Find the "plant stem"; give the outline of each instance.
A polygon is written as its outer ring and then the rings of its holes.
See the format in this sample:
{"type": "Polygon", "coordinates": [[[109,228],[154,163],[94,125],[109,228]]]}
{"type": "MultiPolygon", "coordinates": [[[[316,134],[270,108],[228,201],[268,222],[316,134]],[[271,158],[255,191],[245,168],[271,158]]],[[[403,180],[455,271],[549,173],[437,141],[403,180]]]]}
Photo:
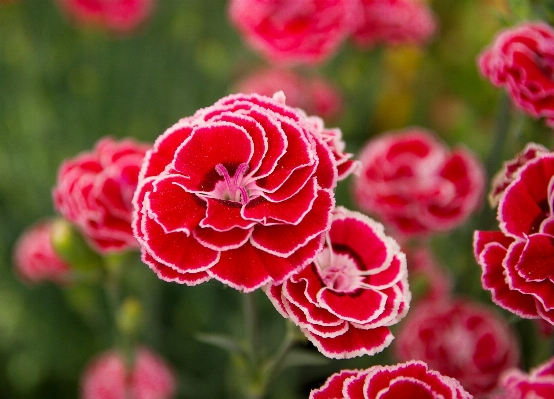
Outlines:
{"type": "Polygon", "coordinates": [[[259,341],[258,324],[255,300],[255,292],[242,295],[243,301],[243,310],[245,319],[248,349],[252,369],[256,369],[258,365],[259,355],[259,341]]]}
{"type": "Polygon", "coordinates": [[[493,176],[497,169],[499,168],[505,142],[506,142],[510,125],[510,116],[511,106],[509,96],[504,91],[501,97],[496,119],[496,129],[495,129],[493,145],[489,154],[486,164],[487,173],[489,177],[493,176]]]}

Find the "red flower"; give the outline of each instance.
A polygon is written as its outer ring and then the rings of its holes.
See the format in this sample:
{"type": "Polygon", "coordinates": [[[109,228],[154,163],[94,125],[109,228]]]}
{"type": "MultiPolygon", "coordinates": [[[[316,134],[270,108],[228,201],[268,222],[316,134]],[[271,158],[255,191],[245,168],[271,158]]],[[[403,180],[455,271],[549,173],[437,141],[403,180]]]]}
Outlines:
{"type": "Polygon", "coordinates": [[[422,2],[415,0],[358,0],[362,9],[362,21],[353,34],[354,42],[363,47],[370,47],[380,42],[390,45],[411,44],[422,45],[432,37],[436,30],[436,21],[431,9],[422,2]]]}
{"type": "Polygon", "coordinates": [[[117,142],[110,138],[104,138],[98,142],[93,152],[85,152],[72,159],[64,161],[58,172],[57,184],[53,191],[54,205],[64,217],[78,226],[93,247],[103,253],[115,250],[123,250],[138,247],[138,243],[134,239],[131,226],[132,212],[132,198],[137,185],[138,176],[143,157],[150,146],[128,139],[117,142]]]}
{"type": "Polygon", "coordinates": [[[437,301],[421,303],[412,310],[401,327],[396,345],[398,359],[404,361],[412,359],[424,361],[432,368],[447,376],[457,379],[473,396],[489,392],[495,387],[499,376],[503,371],[517,365],[519,357],[518,347],[514,334],[507,323],[490,310],[478,304],[466,301],[457,300],[452,302],[444,301],[437,301]]]}
{"type": "Polygon", "coordinates": [[[554,287],[554,274],[551,265],[554,260],[554,216],[553,209],[554,153],[544,153],[527,162],[517,173],[515,178],[505,190],[499,204],[497,217],[500,223],[500,231],[475,231],[474,248],[476,258],[483,270],[482,281],[484,288],[491,291],[493,301],[500,306],[524,318],[543,318],[554,325],[554,298],[552,294],[554,287]]]}
{"type": "Polygon", "coordinates": [[[131,31],[140,25],[150,14],[154,4],[154,0],[58,0],[59,4],[66,13],[79,24],[96,25],[114,32],[122,33],[131,31]]]}
{"type": "Polygon", "coordinates": [[[322,78],[313,78],[309,79],[305,78],[291,70],[277,69],[266,69],[253,74],[241,81],[237,83],[237,91],[244,93],[256,93],[262,95],[271,97],[275,92],[282,91],[285,93],[288,105],[297,108],[303,109],[306,113],[320,116],[323,118],[332,118],[338,115],[342,107],[342,101],[340,93],[328,82],[322,78]]]}
{"type": "Polygon", "coordinates": [[[520,108],[535,117],[545,116],[548,125],[554,127],[554,30],[548,24],[536,22],[538,23],[526,23],[516,27],[502,31],[496,38],[491,47],[487,48],[479,57],[478,63],[481,73],[497,86],[506,88],[513,102],[520,108]]]}
{"type": "Polygon", "coordinates": [[[97,357],[87,368],[83,377],[81,399],[168,399],[174,396],[176,388],[175,376],[167,363],[151,350],[141,347],[135,353],[134,365],[131,370],[127,370],[124,358],[121,354],[115,351],[108,351],[97,357]]]}
{"type": "Polygon", "coordinates": [[[36,224],[27,229],[20,237],[15,246],[13,260],[17,274],[25,281],[36,283],[44,281],[54,281],[60,283],[66,282],[70,267],[68,264],[58,257],[52,246],[51,239],[52,220],[48,220],[36,224]]]}
{"type": "Polygon", "coordinates": [[[382,225],[359,213],[340,207],[335,210],[329,237],[329,247],[324,249],[310,265],[281,284],[268,287],[266,291],[269,297],[281,314],[296,323],[312,343],[326,356],[333,358],[350,358],[366,354],[373,355],[388,346],[393,339],[389,326],[397,323],[407,312],[410,300],[410,293],[408,288],[405,256],[395,241],[384,234],[382,225]]]}
{"type": "Polygon", "coordinates": [[[330,226],[337,175],[336,163],[327,146],[299,112],[285,105],[282,93],[277,93],[275,99],[260,96],[239,94],[223,98],[213,106],[200,110],[192,117],[183,119],[158,138],[153,149],[146,156],[135,198],[134,230],[142,246],[143,259],[162,279],[193,285],[214,278],[246,293],[271,282],[279,283],[311,262],[322,247],[324,234],[330,226]]]}
{"type": "Polygon", "coordinates": [[[374,366],[364,370],[344,370],[329,377],[322,387],[311,391],[309,399],[404,399],[409,398],[420,399],[472,399],[473,397],[463,389],[459,382],[454,379],[444,376],[437,372],[429,369],[425,363],[417,361],[411,361],[406,363],[389,366],[374,366]]]}
{"type": "Polygon", "coordinates": [[[355,0],[299,0],[291,1],[269,0],[231,0],[229,11],[230,18],[251,45],[272,61],[282,63],[318,63],[329,57],[337,48],[350,32],[354,23],[355,13],[355,0]]]}
{"type": "Polygon", "coordinates": [[[508,399],[545,399],[554,398],[554,358],[553,358],[536,368],[531,370],[530,374],[526,374],[517,369],[515,369],[505,372],[501,378],[500,384],[505,392],[497,398],[508,399]]]}
{"type": "Polygon", "coordinates": [[[480,164],[474,155],[464,148],[458,148],[451,152],[428,131],[416,128],[388,133],[369,142],[361,152],[360,159],[362,166],[361,176],[355,181],[354,194],[359,207],[365,211],[375,214],[405,236],[420,235],[451,229],[463,223],[470,213],[480,205],[484,182],[484,173],[480,164]]]}

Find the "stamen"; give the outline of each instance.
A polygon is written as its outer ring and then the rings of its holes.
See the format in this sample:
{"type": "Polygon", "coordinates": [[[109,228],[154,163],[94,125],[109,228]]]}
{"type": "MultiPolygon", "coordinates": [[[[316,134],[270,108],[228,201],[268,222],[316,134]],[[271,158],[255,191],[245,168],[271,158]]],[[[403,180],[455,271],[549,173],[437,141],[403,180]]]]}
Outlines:
{"type": "Polygon", "coordinates": [[[240,187],[238,188],[241,194],[241,204],[244,205],[247,203],[248,203],[248,194],[246,188],[242,187],[240,187]]]}
{"type": "Polygon", "coordinates": [[[235,183],[236,179],[231,179],[227,170],[222,164],[217,164],[215,168],[218,174],[224,178],[229,191],[229,195],[232,196],[234,193],[236,189],[235,183]]]}

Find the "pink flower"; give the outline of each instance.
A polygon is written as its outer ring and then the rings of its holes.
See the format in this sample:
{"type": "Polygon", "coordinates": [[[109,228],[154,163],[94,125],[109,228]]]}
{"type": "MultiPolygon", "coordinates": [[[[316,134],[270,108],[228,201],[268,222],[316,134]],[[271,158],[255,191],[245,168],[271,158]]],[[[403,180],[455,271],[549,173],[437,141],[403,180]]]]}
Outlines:
{"type": "Polygon", "coordinates": [[[333,358],[350,358],[366,354],[372,355],[383,350],[394,339],[388,327],[397,323],[407,312],[411,296],[408,288],[405,256],[395,241],[384,234],[383,226],[362,214],[340,207],[335,210],[328,245],[308,267],[278,285],[267,287],[266,292],[280,313],[298,325],[307,337],[325,356],[333,358]]]}
{"type": "Polygon", "coordinates": [[[249,44],[273,62],[290,64],[295,63],[307,63],[312,64],[320,62],[329,57],[337,48],[349,33],[354,23],[356,5],[355,0],[298,0],[292,1],[270,0],[231,0],[229,11],[229,15],[232,22],[241,32],[249,44]]]}
{"type": "Polygon", "coordinates": [[[213,277],[234,288],[247,292],[272,282],[279,283],[309,264],[322,248],[324,234],[330,227],[337,173],[336,163],[328,147],[300,113],[284,104],[284,95],[278,92],[274,99],[257,95],[234,95],[223,98],[214,105],[199,111],[192,117],[183,119],[160,136],[145,158],[135,199],[134,230],[142,247],[143,259],[163,280],[195,285],[213,277]]]}
{"type": "Polygon", "coordinates": [[[496,385],[499,375],[505,370],[517,365],[519,358],[518,346],[513,332],[505,321],[487,308],[478,304],[467,301],[456,300],[454,301],[437,301],[421,303],[412,310],[401,327],[396,344],[397,356],[402,361],[413,359],[426,362],[430,367],[444,375],[457,379],[472,395],[480,395],[491,391],[496,385]]]}
{"type": "Polygon", "coordinates": [[[466,392],[457,380],[444,376],[437,372],[429,369],[425,363],[418,361],[411,361],[406,363],[389,366],[374,366],[364,370],[344,370],[329,377],[322,387],[311,391],[309,399],[405,399],[409,398],[418,399],[470,399],[474,397],[466,392]]]}
{"type": "Polygon", "coordinates": [[[554,30],[545,23],[536,22],[534,23],[526,23],[519,26],[502,31],[495,39],[491,47],[487,48],[478,58],[479,71],[495,85],[506,88],[513,102],[521,109],[535,117],[545,117],[549,126],[554,127],[554,30]]]}
{"type": "Polygon", "coordinates": [[[80,24],[95,25],[117,33],[123,33],[131,31],[143,23],[150,14],[154,4],[154,0],[57,0],[61,7],[70,17],[80,24]]]}
{"type": "Polygon", "coordinates": [[[104,138],[98,142],[92,152],[84,152],[72,159],[64,161],[58,172],[57,184],[53,191],[54,204],[57,210],[67,219],[78,226],[89,242],[95,249],[103,253],[116,250],[125,250],[139,246],[132,234],[131,222],[132,216],[132,198],[137,185],[138,176],[143,157],[150,146],[128,139],[117,142],[110,138],[104,138]]]}
{"type": "Polygon", "coordinates": [[[44,281],[54,281],[60,283],[66,282],[71,267],[59,257],[55,252],[52,246],[51,239],[52,220],[47,220],[36,224],[27,229],[20,237],[15,245],[13,260],[17,274],[25,281],[33,283],[38,283],[44,281]]]}
{"type": "Polygon", "coordinates": [[[173,372],[167,363],[156,354],[147,348],[141,347],[135,352],[134,364],[131,370],[127,370],[123,355],[116,351],[108,351],[97,357],[86,369],[82,381],[81,399],[168,399],[174,396],[176,388],[176,381],[173,372]]]}
{"type": "Polygon", "coordinates": [[[276,92],[283,91],[286,96],[288,105],[297,108],[301,108],[308,114],[314,114],[324,118],[331,118],[335,117],[339,114],[342,107],[342,101],[341,96],[337,89],[328,82],[322,78],[305,78],[292,70],[278,69],[265,69],[252,74],[236,84],[237,92],[248,93],[255,93],[270,97],[276,92]]]}
{"type": "Polygon", "coordinates": [[[554,153],[543,153],[525,164],[516,174],[514,179],[505,190],[500,200],[497,217],[500,224],[500,231],[476,231],[474,237],[474,246],[475,256],[482,269],[482,282],[485,289],[491,291],[493,302],[521,317],[528,318],[543,318],[554,325],[554,298],[552,294],[554,287],[554,276],[551,265],[554,260],[554,200],[553,195],[554,153]]]}
{"type": "Polygon", "coordinates": [[[414,289],[414,282],[422,282],[424,285],[424,291],[419,299],[429,301],[442,301],[449,297],[452,291],[452,280],[450,276],[438,262],[429,248],[423,246],[419,247],[406,249],[407,260],[409,275],[409,281],[412,288],[412,293],[415,294],[414,289]]]}
{"type": "Polygon", "coordinates": [[[362,210],[375,214],[399,233],[406,236],[414,236],[449,230],[463,223],[472,211],[480,205],[484,182],[484,172],[477,158],[468,149],[458,148],[451,152],[428,131],[418,128],[412,128],[402,131],[390,132],[369,142],[362,151],[359,158],[362,164],[362,171],[354,186],[354,196],[358,205],[362,210]]]}
{"type": "Polygon", "coordinates": [[[418,0],[358,0],[362,10],[362,21],[354,32],[353,37],[355,43],[363,47],[371,47],[378,43],[382,43],[390,45],[411,44],[423,45],[433,36],[436,30],[436,22],[435,17],[430,8],[418,0]]]}
{"type": "Polygon", "coordinates": [[[500,384],[505,392],[497,399],[548,399],[554,397],[554,358],[552,358],[538,367],[531,370],[530,374],[526,374],[517,369],[509,370],[502,375],[500,384]]]}

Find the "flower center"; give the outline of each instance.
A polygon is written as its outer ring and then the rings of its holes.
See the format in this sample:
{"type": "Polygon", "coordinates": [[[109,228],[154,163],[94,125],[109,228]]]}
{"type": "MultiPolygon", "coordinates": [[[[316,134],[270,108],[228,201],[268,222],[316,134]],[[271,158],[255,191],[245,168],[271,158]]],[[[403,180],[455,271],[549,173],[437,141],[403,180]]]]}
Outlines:
{"type": "Polygon", "coordinates": [[[251,199],[251,191],[255,190],[255,185],[254,181],[245,176],[249,168],[246,163],[241,163],[237,168],[232,178],[226,167],[221,164],[216,164],[215,171],[224,179],[216,183],[214,190],[212,194],[217,198],[234,202],[239,202],[244,205],[251,199]]]}
{"type": "Polygon", "coordinates": [[[364,283],[364,279],[369,273],[358,269],[356,262],[349,256],[345,254],[338,254],[326,247],[316,258],[316,263],[319,267],[323,283],[329,288],[337,292],[352,292],[360,288],[370,288],[364,283]]]}

